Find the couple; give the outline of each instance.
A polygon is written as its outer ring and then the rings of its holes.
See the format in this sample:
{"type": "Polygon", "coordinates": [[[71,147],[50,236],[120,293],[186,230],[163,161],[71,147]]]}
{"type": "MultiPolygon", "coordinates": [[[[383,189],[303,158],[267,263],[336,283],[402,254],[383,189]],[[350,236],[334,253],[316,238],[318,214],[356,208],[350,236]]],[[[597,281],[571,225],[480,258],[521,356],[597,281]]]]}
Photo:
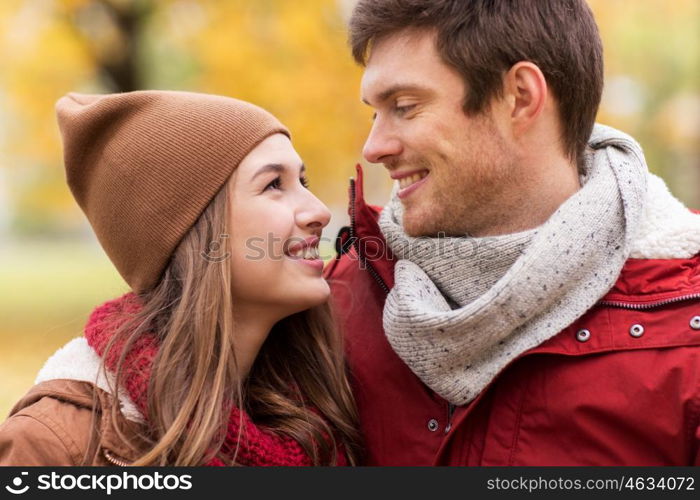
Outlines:
{"type": "Polygon", "coordinates": [[[73,340],[46,363],[33,387],[0,428],[0,463],[16,465],[432,465],[700,465],[700,219],[673,197],[660,179],[648,173],[641,150],[633,138],[594,123],[603,85],[602,50],[594,19],[584,1],[359,0],[349,26],[354,59],[365,66],[361,97],[376,113],[363,153],[370,163],[383,163],[397,186],[382,211],[363,203],[361,169],[351,187],[351,226],[339,235],[340,254],[323,272],[317,246],[330,212],[309,190],[302,161],[293,148],[288,130],[264,109],[229,98],[188,93],[151,91],[105,96],[67,95],[56,105],[64,143],[68,184],[107,253],[134,292],[95,308],[81,338],[73,340]],[[266,241],[270,251],[262,258],[250,259],[249,241],[266,241]]]}

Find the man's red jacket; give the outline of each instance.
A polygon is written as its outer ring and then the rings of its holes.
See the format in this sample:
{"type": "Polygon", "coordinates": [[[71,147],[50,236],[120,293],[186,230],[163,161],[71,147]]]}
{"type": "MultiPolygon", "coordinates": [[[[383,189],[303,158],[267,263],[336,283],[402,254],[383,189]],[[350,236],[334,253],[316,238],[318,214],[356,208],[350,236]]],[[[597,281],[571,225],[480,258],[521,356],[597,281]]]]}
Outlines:
{"type": "Polygon", "coordinates": [[[549,340],[517,357],[469,404],[455,408],[422,383],[393,351],[382,330],[382,311],[386,295],[393,285],[394,260],[383,239],[377,221],[379,210],[365,203],[362,190],[362,171],[358,165],[357,181],[351,181],[350,198],[351,225],[340,234],[337,246],[341,253],[325,270],[346,339],[347,353],[367,451],[366,465],[470,465],[491,466],[524,465],[700,465],[700,254],[690,259],[629,259],[611,291],[580,319],[549,340]]]}

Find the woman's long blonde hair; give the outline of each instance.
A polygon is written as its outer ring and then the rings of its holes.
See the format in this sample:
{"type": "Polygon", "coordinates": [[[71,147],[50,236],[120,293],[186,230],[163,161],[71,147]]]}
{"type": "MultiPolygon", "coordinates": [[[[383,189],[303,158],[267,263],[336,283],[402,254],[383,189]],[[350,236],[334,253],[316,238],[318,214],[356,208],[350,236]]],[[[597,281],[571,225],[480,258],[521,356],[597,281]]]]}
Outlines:
{"type": "MultiPolygon", "coordinates": [[[[296,439],[317,465],[334,464],[341,445],[352,464],[357,462],[359,451],[356,410],[346,374],[341,339],[328,304],[323,304],[281,320],[273,328],[261,349],[246,380],[240,380],[234,348],[236,340],[230,259],[205,258],[211,242],[224,241],[219,253],[231,252],[228,241],[230,214],[229,187],[222,188],[178,246],[160,282],[153,290],[140,295],[143,309],[119,328],[107,347],[107,353],[121,343],[114,386],[123,387],[126,355],[140,337],[155,334],[159,342],[159,351],[154,361],[148,387],[147,432],[137,438],[148,443],[149,449],[132,465],[204,465],[216,456],[233,466],[237,463],[219,452],[223,444],[232,405],[245,409],[256,424],[296,439]]],[[[144,449],[125,432],[121,432],[119,404],[113,404],[111,416],[115,428],[136,451],[144,449]]]]}

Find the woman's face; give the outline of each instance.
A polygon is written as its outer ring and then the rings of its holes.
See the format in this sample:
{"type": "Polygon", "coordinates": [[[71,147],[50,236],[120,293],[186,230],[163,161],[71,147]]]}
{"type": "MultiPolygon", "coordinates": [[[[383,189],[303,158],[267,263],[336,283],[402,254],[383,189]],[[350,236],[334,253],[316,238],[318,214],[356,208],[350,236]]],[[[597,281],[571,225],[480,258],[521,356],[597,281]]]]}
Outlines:
{"type": "Polygon", "coordinates": [[[287,136],[277,133],[262,142],[246,156],[235,171],[229,184],[231,195],[231,253],[233,298],[236,310],[274,321],[325,302],[330,294],[329,286],[322,277],[323,262],[319,257],[318,246],[322,231],[331,218],[328,208],[308,190],[304,165],[287,136]]]}

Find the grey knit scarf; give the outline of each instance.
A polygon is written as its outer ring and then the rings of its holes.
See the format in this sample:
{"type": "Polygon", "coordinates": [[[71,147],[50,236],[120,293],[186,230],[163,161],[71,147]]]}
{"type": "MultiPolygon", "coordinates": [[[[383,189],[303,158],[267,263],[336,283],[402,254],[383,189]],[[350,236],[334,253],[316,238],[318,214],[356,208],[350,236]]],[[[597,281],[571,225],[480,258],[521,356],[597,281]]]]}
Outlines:
{"type": "Polygon", "coordinates": [[[381,214],[380,226],[390,248],[399,260],[395,269],[395,284],[386,301],[383,318],[385,332],[393,349],[422,381],[451,403],[461,405],[470,401],[515,357],[555,335],[580,317],[612,287],[629,255],[631,242],[640,224],[646,193],[647,170],[641,147],[630,137],[612,128],[596,125],[584,159],[585,171],[582,188],[565,202],[545,223],[534,230],[491,238],[413,238],[406,235],[401,227],[402,205],[395,195],[381,214]]]}

